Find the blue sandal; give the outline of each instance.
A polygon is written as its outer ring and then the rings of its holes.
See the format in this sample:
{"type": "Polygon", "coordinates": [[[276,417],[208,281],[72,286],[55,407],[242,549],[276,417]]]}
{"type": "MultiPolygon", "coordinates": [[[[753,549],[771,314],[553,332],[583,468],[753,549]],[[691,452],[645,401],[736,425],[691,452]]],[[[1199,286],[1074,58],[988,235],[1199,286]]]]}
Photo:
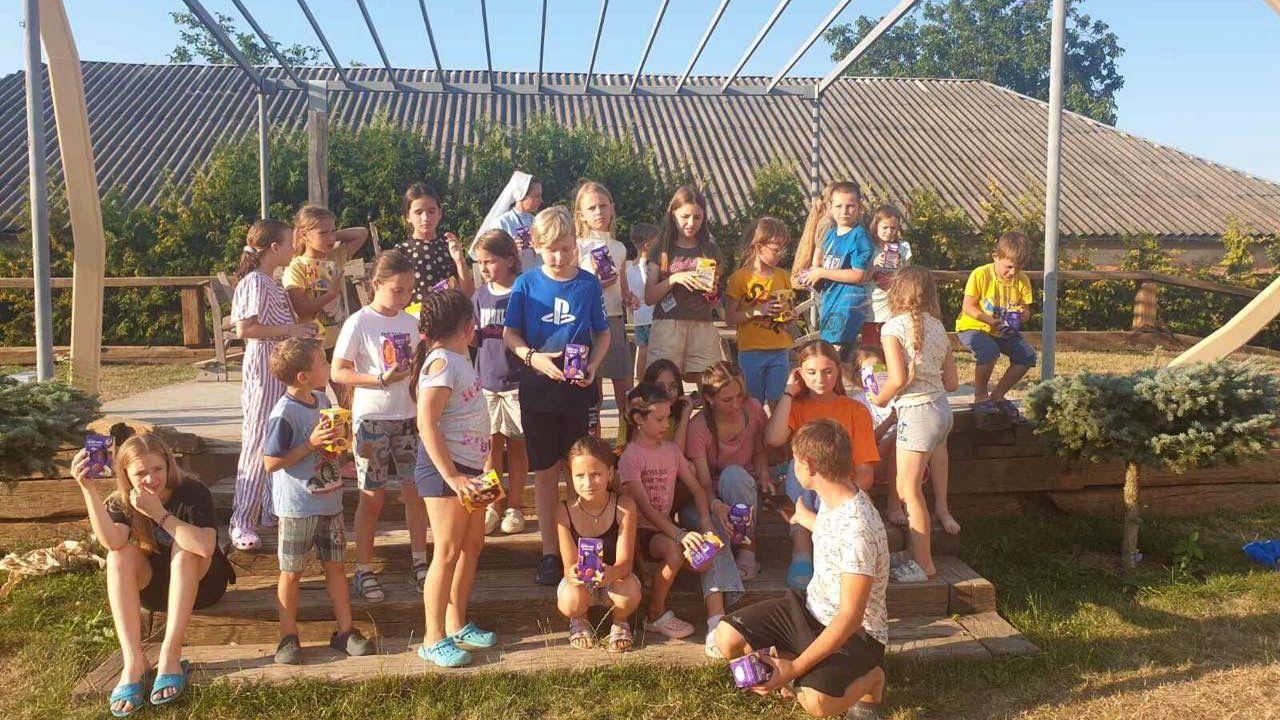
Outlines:
{"type": "Polygon", "coordinates": [[[420,646],[417,654],[422,659],[441,667],[454,668],[465,666],[472,662],[472,654],[458,647],[451,637],[447,637],[428,648],[424,645],[420,646]]]}
{"type": "Polygon", "coordinates": [[[176,701],[184,692],[186,688],[190,671],[190,663],[186,660],[181,660],[181,666],[182,672],[178,674],[166,674],[158,675],[154,681],[150,696],[151,705],[162,706],[176,701]],[[162,697],[157,699],[158,694],[168,689],[175,689],[174,693],[166,698],[162,697]]]}
{"type": "Polygon", "coordinates": [[[457,645],[463,645],[475,649],[484,649],[493,647],[497,642],[497,636],[495,632],[480,629],[473,621],[469,623],[450,637],[457,645]]]}
{"type": "Polygon", "coordinates": [[[108,704],[111,715],[117,718],[125,718],[132,715],[145,706],[146,700],[143,690],[144,685],[142,681],[117,686],[111,693],[108,704]],[[122,700],[132,706],[132,710],[124,711],[115,709],[114,705],[122,700]]]}

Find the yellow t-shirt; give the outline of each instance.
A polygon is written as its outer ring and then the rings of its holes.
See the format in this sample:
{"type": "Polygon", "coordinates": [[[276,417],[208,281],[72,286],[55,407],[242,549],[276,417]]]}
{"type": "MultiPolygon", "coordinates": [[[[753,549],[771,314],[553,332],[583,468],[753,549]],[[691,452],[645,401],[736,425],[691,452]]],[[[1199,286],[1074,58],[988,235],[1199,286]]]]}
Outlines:
{"type": "MultiPolygon", "coordinates": [[[[964,295],[976,297],[981,309],[989,315],[998,315],[1007,309],[1016,308],[1025,312],[1033,302],[1032,288],[1028,277],[1024,272],[1018,271],[1013,280],[1008,282],[1001,280],[994,270],[994,263],[990,263],[973,270],[966,283],[964,295]]],[[[956,332],[974,330],[995,334],[994,329],[988,324],[968,316],[962,311],[956,322],[956,332]]]]}
{"type": "Polygon", "coordinates": [[[308,258],[300,255],[293,258],[283,274],[282,283],[286,289],[301,288],[307,291],[310,298],[317,298],[336,286],[344,289],[339,296],[319,311],[313,320],[319,328],[325,349],[334,347],[343,324],[350,314],[347,306],[343,268],[347,260],[347,249],[341,247],[333,249],[328,258],[322,259],[308,258]]]}
{"type": "MultiPolygon", "coordinates": [[[[736,271],[729,277],[725,291],[727,296],[738,301],[741,309],[750,311],[768,302],[774,293],[780,291],[790,293],[792,287],[788,273],[780,268],[774,268],[770,278],[756,274],[751,266],[745,266],[736,271]]],[[[737,330],[738,350],[766,350],[785,349],[791,347],[792,339],[784,324],[770,318],[753,318],[739,324],[737,330]]]]}

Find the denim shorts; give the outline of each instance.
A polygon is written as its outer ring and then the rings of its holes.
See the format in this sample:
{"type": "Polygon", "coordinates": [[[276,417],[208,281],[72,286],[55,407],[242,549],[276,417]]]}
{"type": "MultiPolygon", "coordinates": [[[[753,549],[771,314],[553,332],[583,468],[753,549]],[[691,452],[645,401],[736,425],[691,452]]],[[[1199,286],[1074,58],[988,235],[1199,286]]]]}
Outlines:
{"type": "MultiPolygon", "coordinates": [[[[415,472],[415,485],[420,497],[425,498],[446,498],[457,497],[457,493],[444,479],[442,475],[437,469],[424,448],[420,448],[417,466],[415,472]]],[[[475,478],[483,474],[482,470],[471,468],[455,463],[455,467],[458,473],[470,479],[475,478]]]]}
{"type": "Polygon", "coordinates": [[[763,403],[775,404],[785,389],[790,370],[788,349],[775,349],[773,350],[744,350],[739,352],[738,361],[746,381],[746,389],[749,395],[763,403]]]}
{"type": "Polygon", "coordinates": [[[974,353],[976,365],[985,365],[994,363],[1001,354],[1008,356],[1012,365],[1034,367],[1037,362],[1037,354],[1034,348],[1019,334],[997,336],[978,330],[967,330],[959,333],[959,340],[974,353]]]}

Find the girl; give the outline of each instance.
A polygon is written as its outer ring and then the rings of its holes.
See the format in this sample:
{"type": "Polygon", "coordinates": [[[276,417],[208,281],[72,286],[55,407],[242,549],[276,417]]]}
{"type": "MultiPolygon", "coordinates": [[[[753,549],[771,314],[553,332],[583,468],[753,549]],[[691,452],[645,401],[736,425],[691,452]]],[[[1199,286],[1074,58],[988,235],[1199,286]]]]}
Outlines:
{"type": "Polygon", "coordinates": [[[446,232],[442,239],[438,235],[438,227],[442,214],[441,196],[432,188],[422,183],[415,183],[406,190],[402,200],[402,212],[411,232],[411,237],[394,248],[406,255],[415,265],[414,302],[420,303],[432,292],[432,288],[443,282],[471,296],[475,289],[474,277],[468,269],[461,242],[455,234],[446,232]]]}
{"type": "Polygon", "coordinates": [[[815,260],[820,260],[820,250],[816,247],[819,241],[832,226],[829,207],[834,184],[829,183],[818,197],[814,198],[797,246],[791,270],[791,279],[793,286],[803,286],[803,280],[809,269],[815,266],[815,260]]]}
{"type": "MultiPolygon", "coordinates": [[[[688,427],[692,413],[692,404],[684,395],[683,385],[678,367],[670,360],[660,359],[652,362],[644,372],[640,382],[658,386],[666,392],[671,402],[670,419],[667,437],[681,448],[685,448],[688,427]]],[[[619,423],[618,446],[625,447],[628,439],[628,424],[624,419],[619,423]]]]}
{"type": "Polygon", "coordinates": [[[898,416],[896,444],[897,493],[906,506],[912,560],[894,569],[894,577],[901,581],[920,581],[937,577],[930,546],[930,520],[921,485],[926,467],[930,469],[935,489],[935,507],[940,521],[949,534],[961,529],[949,512],[946,494],[948,479],[947,439],[953,421],[947,393],[958,388],[958,374],[947,333],[941,322],[936,285],[929,270],[917,267],[908,267],[899,271],[889,290],[889,304],[894,316],[882,329],[881,336],[888,367],[888,380],[872,399],[876,405],[887,406],[892,400],[898,416]]]}
{"type": "Polygon", "coordinates": [[[202,482],[182,476],[171,451],[158,436],[148,434],[131,437],[114,452],[115,490],[103,501],[83,449],[73,457],[72,472],[81,489],[96,540],[107,549],[107,580],[108,596],[123,660],[120,682],[110,695],[109,708],[114,717],[127,717],[145,706],[143,678],[151,666],[144,652],[140,608],[165,612],[166,629],[149,698],[154,706],[174,702],[186,688],[188,665],[181,657],[184,636],[192,609],[208,607],[219,600],[236,575],[218,546],[213,496],[202,482]]]}
{"type": "Polygon", "coordinates": [[[485,217],[469,251],[470,257],[478,262],[478,248],[481,236],[489,230],[501,229],[512,238],[519,249],[521,267],[527,269],[536,268],[542,260],[532,246],[531,229],[534,214],[542,207],[543,186],[538,177],[519,171],[515,171],[485,217]]]}
{"type": "Polygon", "coordinates": [[[420,340],[415,319],[403,310],[410,300],[414,283],[412,263],[401,253],[391,250],[381,253],[374,264],[372,282],[374,293],[371,303],[348,318],[338,338],[331,369],[333,381],[354,388],[352,408],[355,462],[360,499],[355,515],[356,563],[353,585],[356,595],[369,602],[381,602],[386,595],[372,567],[374,534],[389,483],[399,490],[409,533],[414,577],[419,588],[425,581],[428,568],[426,545],[427,514],[413,484],[418,440],[414,404],[409,395],[410,359],[420,340]],[[410,354],[399,363],[392,335],[401,335],[410,354]]]}
{"type": "Polygon", "coordinates": [[[706,200],[702,193],[690,186],[681,186],[675,192],[668,206],[660,236],[646,258],[648,276],[644,300],[655,307],[649,354],[655,359],[671,359],[683,371],[685,381],[696,383],[704,369],[722,357],[718,332],[713,324],[715,310],[719,303],[718,286],[724,263],[723,255],[706,228],[706,200]]]}
{"type": "Polygon", "coordinates": [[[912,254],[910,244],[901,239],[903,220],[902,212],[895,205],[881,205],[874,213],[867,229],[874,243],[871,272],[873,287],[871,295],[872,321],[863,325],[862,344],[878,347],[880,343],[880,328],[893,316],[888,301],[888,291],[895,275],[900,268],[910,264],[912,254]]]}
{"type": "Polygon", "coordinates": [[[606,647],[612,653],[624,652],[632,646],[633,640],[628,618],[640,606],[641,584],[632,571],[636,537],[637,509],[633,500],[616,492],[614,486],[617,457],[605,441],[586,435],[571,446],[567,458],[577,497],[573,503],[561,502],[557,508],[556,519],[560,551],[565,573],[557,589],[557,607],[569,620],[570,645],[579,649],[588,649],[594,644],[595,634],[587,618],[588,609],[593,605],[612,606],[612,623],[606,647]],[[577,579],[578,541],[584,537],[602,540],[603,575],[594,586],[587,586],[577,579]]]}
{"type": "Polygon", "coordinates": [[[343,269],[346,262],[356,254],[370,236],[367,228],[357,227],[335,230],[336,217],[331,211],[319,206],[307,205],[298,210],[294,220],[293,257],[281,279],[294,309],[301,321],[314,320],[321,332],[325,350],[330,359],[343,324],[349,315],[343,269]]]}
{"type": "Polygon", "coordinates": [[[756,561],[754,525],[757,503],[757,487],[765,487],[767,494],[773,494],[764,435],[767,418],[761,402],[746,395],[746,380],[737,366],[727,361],[714,363],[703,375],[700,390],[705,406],[690,422],[685,454],[693,464],[699,482],[711,500],[712,515],[729,528],[728,511],[730,505],[743,504],[749,506],[752,531],[734,548],[738,567],[744,580],[752,580],[760,570],[756,561]]]}
{"type": "MultiPolygon", "coordinates": [[[[660,565],[654,577],[644,627],[672,638],[685,638],[695,629],[666,608],[667,596],[685,560],[685,554],[704,544],[702,532],[711,532],[725,541],[730,536],[719,522],[713,523],[706,493],[676,444],[666,438],[671,405],[669,393],[656,386],[642,383],[629,394],[626,418],[629,441],[619,461],[619,471],[623,492],[633,499],[639,511],[637,546],[642,554],[660,565]],[[679,525],[671,519],[675,508],[680,508],[679,525]],[[677,496],[677,478],[684,490],[677,496]]],[[[705,651],[711,658],[719,657],[714,640],[714,631],[728,605],[735,603],[743,593],[742,579],[734,563],[732,551],[727,542],[700,576],[708,615],[705,651]]]]}
{"type": "Polygon", "coordinates": [[[246,341],[242,367],[242,448],[238,463],[229,536],[235,549],[245,551],[255,550],[260,543],[256,524],[274,525],[269,480],[262,461],[262,451],[267,422],[273,408],[285,391],[285,386],[270,372],[270,357],[278,341],[291,337],[314,337],[318,331],[315,323],[297,323],[286,292],[273,278],[274,273],[289,262],[293,254],[290,226],[277,220],[256,221],[250,228],[235,275],[236,281],[231,314],[238,337],[246,341]]]}
{"type": "MultiPolygon", "coordinates": [[[[638,223],[632,226],[629,237],[631,244],[636,252],[636,258],[627,263],[627,278],[629,288],[638,289],[643,297],[647,279],[647,265],[644,259],[650,250],[659,232],[659,227],[648,223],[638,223]]],[[[637,297],[637,306],[631,308],[631,322],[634,328],[635,353],[634,376],[639,378],[647,367],[647,352],[653,318],[653,306],[643,302],[643,298],[637,297]]]]}
{"type": "MultiPolygon", "coordinates": [[[[796,430],[811,420],[827,418],[837,421],[849,435],[853,450],[854,484],[863,490],[869,490],[874,481],[874,467],[879,457],[870,413],[862,403],[846,394],[839,354],[831,344],[816,339],[797,350],[798,367],[792,370],[788,383],[766,427],[765,440],[770,447],[784,447],[796,430]]],[[[791,530],[793,553],[786,580],[793,589],[804,591],[813,572],[811,537],[808,530],[793,524],[791,530]]],[[[814,493],[804,491],[796,480],[793,466],[788,468],[785,492],[793,502],[802,503],[811,511],[817,511],[817,498],[814,493]]]]}
{"type": "Polygon", "coordinates": [[[478,378],[467,354],[474,332],[473,305],[461,291],[450,289],[426,295],[422,304],[418,331],[431,341],[420,343],[414,356],[413,373],[418,379],[415,394],[420,441],[415,476],[417,489],[426,506],[434,538],[434,549],[424,591],[426,627],[419,657],[440,667],[459,667],[470,663],[473,657],[463,646],[482,650],[497,643],[496,634],[466,621],[467,604],[484,540],[484,512],[468,512],[460,497],[477,498],[479,489],[477,482],[489,450],[488,417],[478,378]]]}
{"type": "Polygon", "coordinates": [[[504,467],[510,477],[506,497],[486,508],[485,533],[491,534],[500,528],[506,534],[523,533],[526,523],[521,504],[529,466],[520,416],[519,384],[521,363],[506,347],[503,340],[503,329],[511,288],[522,268],[516,242],[503,230],[490,230],[481,234],[474,248],[484,283],[478,287],[473,298],[475,322],[478,329],[476,365],[489,414],[491,449],[485,465],[485,471],[495,470],[501,477],[504,467]]]}
{"type": "MultiPolygon", "coordinates": [[[[610,327],[611,341],[608,352],[600,366],[598,377],[612,380],[616,408],[624,407],[627,393],[631,388],[633,370],[630,347],[625,330],[625,312],[639,307],[639,300],[631,293],[626,272],[627,256],[626,246],[612,236],[616,214],[612,197],[605,185],[587,180],[580,186],[576,194],[574,206],[574,219],[579,255],[579,266],[600,278],[600,268],[592,252],[603,247],[613,267],[612,276],[601,279],[605,302],[605,312],[610,327]]],[[[598,421],[599,406],[596,411],[598,421]]]]}
{"type": "Polygon", "coordinates": [[[788,273],[778,267],[791,241],[785,226],[779,219],[765,216],[755,221],[745,234],[745,265],[730,276],[726,288],[726,323],[738,325],[738,360],[746,380],[746,388],[752,397],[772,408],[782,393],[789,371],[788,353],[793,340],[787,328],[794,315],[791,301],[792,289],[788,273]]]}

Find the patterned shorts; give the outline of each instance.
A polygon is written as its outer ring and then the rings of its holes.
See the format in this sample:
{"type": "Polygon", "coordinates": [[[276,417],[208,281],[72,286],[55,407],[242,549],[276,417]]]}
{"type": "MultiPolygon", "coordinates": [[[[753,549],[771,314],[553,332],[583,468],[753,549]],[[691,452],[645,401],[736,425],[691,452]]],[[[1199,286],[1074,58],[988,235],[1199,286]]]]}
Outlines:
{"type": "Polygon", "coordinates": [[[418,440],[416,421],[412,419],[362,419],[354,424],[354,448],[358,486],[362,490],[382,490],[392,481],[397,485],[413,483],[418,440]]]}
{"type": "Polygon", "coordinates": [[[343,515],[339,513],[331,516],[324,515],[301,518],[280,517],[278,528],[278,561],[281,572],[302,573],[312,550],[315,548],[319,562],[344,562],[345,534],[343,515]]]}

